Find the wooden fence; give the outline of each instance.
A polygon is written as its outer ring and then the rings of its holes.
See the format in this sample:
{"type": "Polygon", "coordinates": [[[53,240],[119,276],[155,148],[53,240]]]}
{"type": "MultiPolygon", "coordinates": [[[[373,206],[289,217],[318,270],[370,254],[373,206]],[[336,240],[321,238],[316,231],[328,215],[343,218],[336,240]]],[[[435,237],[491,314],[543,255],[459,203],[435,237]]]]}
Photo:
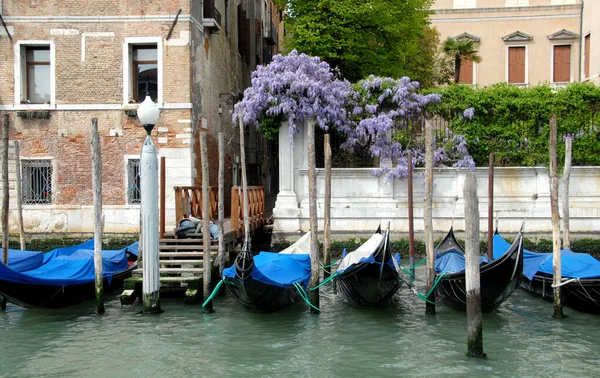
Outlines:
{"type": "MultiPolygon", "coordinates": [[[[248,186],[248,208],[250,228],[251,232],[265,224],[265,207],[264,186],[248,186]]],[[[231,194],[231,227],[236,233],[236,237],[238,238],[244,235],[244,220],[243,197],[242,187],[238,186],[233,186],[231,194]]]]}
{"type": "Polygon", "coordinates": [[[218,195],[218,187],[210,187],[210,203],[208,211],[208,215],[202,208],[202,187],[179,186],[174,188],[175,190],[175,199],[176,221],[177,222],[184,218],[191,216],[201,219],[206,215],[208,216],[211,221],[215,221],[215,219],[218,215],[218,205],[217,201],[218,195]]]}

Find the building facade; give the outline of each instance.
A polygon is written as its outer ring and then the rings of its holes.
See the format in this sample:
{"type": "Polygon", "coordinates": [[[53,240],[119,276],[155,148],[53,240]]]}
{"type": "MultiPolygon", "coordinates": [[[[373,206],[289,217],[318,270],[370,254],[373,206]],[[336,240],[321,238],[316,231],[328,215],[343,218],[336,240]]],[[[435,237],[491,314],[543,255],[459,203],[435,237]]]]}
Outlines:
{"type": "Polygon", "coordinates": [[[471,39],[477,44],[481,58],[480,64],[467,61],[461,64],[460,83],[485,86],[500,82],[511,83],[524,86],[546,84],[558,86],[573,82],[591,81],[600,84],[600,27],[594,20],[600,19],[600,0],[486,0],[437,0],[432,7],[433,13],[431,20],[439,32],[442,41],[449,37],[459,39],[471,39]]]}
{"type": "MultiPolygon", "coordinates": [[[[137,232],[139,227],[139,155],[145,132],[136,117],[136,107],[148,93],[161,109],[161,116],[152,134],[161,158],[165,157],[167,202],[166,211],[167,226],[175,225],[173,186],[199,186],[202,180],[200,166],[199,129],[208,128],[210,184],[217,185],[218,156],[217,133],[223,131],[226,142],[226,188],[237,183],[238,129],[231,124],[230,110],[250,81],[250,74],[256,65],[266,62],[278,51],[279,13],[270,1],[193,0],[181,1],[129,1],[93,0],[82,2],[67,0],[0,0],[2,22],[0,30],[0,121],[7,114],[10,126],[10,221],[11,233],[17,228],[16,200],[17,188],[13,143],[18,140],[20,150],[24,223],[26,232],[36,233],[67,232],[92,232],[93,210],[91,175],[91,119],[97,117],[102,147],[104,230],[110,233],[137,232]]],[[[260,165],[265,145],[253,130],[248,130],[248,157],[260,165]]]]}

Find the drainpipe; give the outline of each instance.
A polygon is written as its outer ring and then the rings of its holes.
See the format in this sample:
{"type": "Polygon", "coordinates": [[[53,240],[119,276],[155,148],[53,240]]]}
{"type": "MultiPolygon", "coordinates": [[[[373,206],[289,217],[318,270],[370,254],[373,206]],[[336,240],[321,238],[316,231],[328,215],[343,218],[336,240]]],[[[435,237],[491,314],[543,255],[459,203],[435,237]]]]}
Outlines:
{"type": "Polygon", "coordinates": [[[581,0],[580,22],[580,37],[579,58],[579,72],[578,77],[579,75],[578,81],[582,83],[582,65],[585,64],[582,60],[583,56],[583,46],[584,42],[583,29],[583,16],[584,4],[584,0],[581,0]]]}

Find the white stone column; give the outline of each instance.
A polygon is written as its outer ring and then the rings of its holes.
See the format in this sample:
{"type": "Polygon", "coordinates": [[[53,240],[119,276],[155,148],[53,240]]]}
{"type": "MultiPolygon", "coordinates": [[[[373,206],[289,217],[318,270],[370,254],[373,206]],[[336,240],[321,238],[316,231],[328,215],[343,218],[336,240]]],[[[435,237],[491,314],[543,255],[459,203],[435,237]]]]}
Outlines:
{"type": "MultiPolygon", "coordinates": [[[[298,218],[299,214],[298,201],[295,186],[297,172],[295,168],[295,158],[294,160],[295,151],[299,146],[292,147],[289,135],[289,127],[286,121],[281,126],[279,130],[279,190],[273,211],[274,224],[273,233],[287,233],[299,231],[299,223],[298,218]]],[[[295,136],[293,141],[298,144],[300,138],[295,136]]],[[[303,140],[299,144],[303,144],[303,140]]]]}

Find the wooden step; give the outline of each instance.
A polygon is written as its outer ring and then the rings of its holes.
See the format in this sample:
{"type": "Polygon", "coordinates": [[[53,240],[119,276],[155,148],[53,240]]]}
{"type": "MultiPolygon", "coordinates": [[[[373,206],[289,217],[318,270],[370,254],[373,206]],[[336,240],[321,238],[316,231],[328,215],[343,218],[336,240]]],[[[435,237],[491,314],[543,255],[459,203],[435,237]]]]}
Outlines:
{"type": "MultiPolygon", "coordinates": [[[[187,239],[161,239],[159,240],[160,244],[197,244],[201,245],[203,244],[203,240],[202,238],[198,239],[194,238],[189,239],[185,238],[187,239]]],[[[214,239],[216,240],[211,240],[211,245],[218,245],[218,239],[214,239]]]]}
{"type": "MultiPolygon", "coordinates": [[[[161,252],[164,251],[204,251],[204,247],[201,245],[159,245],[161,246],[159,248],[161,252]]],[[[216,246],[210,249],[215,251],[216,246]]]]}
{"type": "MultiPolygon", "coordinates": [[[[203,268],[159,268],[159,272],[162,276],[162,274],[187,273],[192,273],[201,275],[203,272],[203,268]]],[[[143,269],[136,269],[131,273],[134,275],[142,275],[143,273],[143,269]]]]}
{"type": "Polygon", "coordinates": [[[199,259],[196,259],[192,260],[161,260],[158,262],[162,265],[197,265],[202,266],[204,261],[199,259]]]}
{"type": "MultiPolygon", "coordinates": [[[[159,253],[159,257],[161,260],[165,258],[171,257],[178,258],[192,258],[203,259],[204,253],[205,252],[186,252],[182,251],[180,252],[161,252],[159,253]]],[[[218,252],[216,251],[212,251],[211,253],[211,257],[213,257],[217,256],[218,252]]]]}

